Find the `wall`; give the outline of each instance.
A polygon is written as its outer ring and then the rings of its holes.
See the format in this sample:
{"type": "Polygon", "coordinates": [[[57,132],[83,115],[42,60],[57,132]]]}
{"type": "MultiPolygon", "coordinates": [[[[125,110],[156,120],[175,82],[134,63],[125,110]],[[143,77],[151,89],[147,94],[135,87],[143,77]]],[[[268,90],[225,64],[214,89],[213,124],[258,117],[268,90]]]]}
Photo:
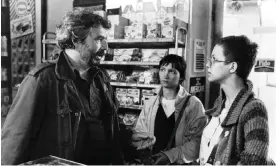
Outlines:
{"type": "Polygon", "coordinates": [[[62,18],[66,12],[72,10],[73,8],[73,0],[47,0],[47,31],[55,32],[56,26],[58,24],[59,24],[62,18]]]}
{"type": "MultiPolygon", "coordinates": [[[[190,20],[190,24],[188,30],[188,39],[189,39],[186,46],[186,60],[188,65],[187,66],[187,78],[184,84],[185,84],[185,88],[190,91],[191,81],[189,80],[193,77],[203,77],[203,81],[205,81],[205,75],[206,77],[205,71],[196,73],[194,71],[194,40],[197,39],[204,40],[206,44],[205,47],[205,60],[209,49],[207,44],[210,42],[209,40],[211,24],[210,25],[211,20],[212,0],[191,0],[192,5],[191,3],[190,20]]],[[[196,95],[200,98],[204,98],[200,101],[202,101],[205,106],[206,106],[205,102],[207,98],[206,97],[206,84],[205,87],[205,92],[200,92],[201,94],[196,95]]]]}

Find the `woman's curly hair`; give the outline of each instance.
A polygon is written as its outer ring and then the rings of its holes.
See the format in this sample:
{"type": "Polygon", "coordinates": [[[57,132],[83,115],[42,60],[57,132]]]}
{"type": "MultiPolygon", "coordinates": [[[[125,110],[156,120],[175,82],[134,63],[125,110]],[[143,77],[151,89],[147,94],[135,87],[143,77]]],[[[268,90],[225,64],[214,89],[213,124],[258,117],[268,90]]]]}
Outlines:
{"type": "Polygon", "coordinates": [[[109,29],[111,26],[110,22],[105,19],[99,15],[89,11],[82,9],[76,9],[78,10],[71,11],[65,14],[65,15],[61,24],[57,26],[56,31],[56,38],[58,45],[61,48],[59,49],[74,48],[74,44],[72,43],[79,42],[83,42],[89,33],[90,29],[99,27],[101,25],[104,29],[109,29]]]}

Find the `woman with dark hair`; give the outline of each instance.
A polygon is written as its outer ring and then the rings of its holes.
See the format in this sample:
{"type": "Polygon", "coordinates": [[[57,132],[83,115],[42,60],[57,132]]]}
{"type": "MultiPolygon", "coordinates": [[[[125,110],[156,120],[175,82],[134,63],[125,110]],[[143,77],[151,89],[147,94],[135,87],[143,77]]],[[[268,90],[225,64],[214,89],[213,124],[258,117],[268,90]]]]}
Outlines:
{"type": "Polygon", "coordinates": [[[220,95],[215,102],[214,107],[206,112],[208,118],[208,124],[203,132],[200,149],[200,164],[203,165],[215,164],[220,165],[260,165],[267,164],[267,157],[269,141],[268,128],[268,122],[267,111],[262,101],[254,97],[254,93],[252,91],[253,86],[251,81],[247,80],[249,74],[255,62],[258,47],[256,43],[252,42],[245,36],[228,36],[219,40],[214,48],[211,56],[206,65],[208,73],[208,80],[219,84],[221,88],[220,95]]]}
{"type": "Polygon", "coordinates": [[[153,155],[152,156],[152,164],[159,164],[163,165],[168,164],[177,164],[190,163],[196,160],[199,154],[199,148],[202,131],[206,124],[206,119],[204,116],[204,109],[200,100],[194,96],[190,97],[190,95],[181,84],[185,80],[186,63],[183,58],[177,55],[170,54],[164,57],[159,64],[159,75],[161,86],[157,88],[155,96],[145,101],[143,110],[141,112],[134,130],[133,139],[133,144],[138,150],[149,149],[153,155]]]}

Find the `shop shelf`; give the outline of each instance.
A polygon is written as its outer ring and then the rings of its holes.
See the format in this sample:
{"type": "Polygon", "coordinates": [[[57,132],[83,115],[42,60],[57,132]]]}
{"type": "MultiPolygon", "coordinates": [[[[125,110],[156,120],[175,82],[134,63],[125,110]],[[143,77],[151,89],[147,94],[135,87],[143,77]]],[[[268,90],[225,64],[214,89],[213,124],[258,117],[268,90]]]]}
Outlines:
{"type": "Polygon", "coordinates": [[[121,62],[115,61],[103,61],[99,63],[102,65],[129,65],[144,66],[158,66],[159,64],[159,62],[149,62],[133,61],[125,61],[121,62]]]}
{"type": "MultiPolygon", "coordinates": [[[[169,38],[143,38],[141,39],[108,39],[108,44],[110,48],[118,48],[116,47],[123,48],[162,48],[175,47],[175,39],[169,38]]],[[[185,47],[185,46],[184,42],[180,41],[178,41],[178,47],[185,47]]]]}
{"type": "Polygon", "coordinates": [[[144,84],[130,83],[115,82],[111,82],[111,85],[115,86],[130,87],[146,88],[157,88],[158,86],[158,84],[144,84]]]}

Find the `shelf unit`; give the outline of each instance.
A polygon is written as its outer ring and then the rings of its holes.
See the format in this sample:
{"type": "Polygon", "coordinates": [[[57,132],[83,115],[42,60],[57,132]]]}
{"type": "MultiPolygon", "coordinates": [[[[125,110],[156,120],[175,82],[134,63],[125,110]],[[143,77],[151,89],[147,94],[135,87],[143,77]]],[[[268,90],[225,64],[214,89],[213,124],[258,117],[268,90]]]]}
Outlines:
{"type": "MultiPolygon", "coordinates": [[[[185,47],[185,43],[187,40],[187,31],[184,27],[180,27],[176,29],[176,34],[175,38],[154,38],[132,39],[108,39],[108,44],[109,48],[115,49],[122,48],[151,48],[156,49],[173,48],[177,49],[175,51],[176,53],[179,48],[184,49],[185,47]],[[185,35],[185,41],[176,40],[181,32],[183,32],[183,35],[185,35]]],[[[100,65],[108,67],[116,66],[118,67],[123,66],[121,67],[125,66],[129,69],[133,69],[135,66],[152,67],[157,67],[159,64],[159,62],[154,62],[132,61],[124,61],[120,62],[116,61],[102,61],[101,60],[100,65]]],[[[141,89],[154,89],[158,87],[158,85],[156,84],[142,84],[136,83],[116,82],[111,82],[111,85],[115,87],[116,88],[123,88],[121,87],[129,88],[139,88],[141,93],[141,89]]],[[[46,45],[56,45],[58,41],[55,41],[53,37],[49,38],[47,37],[52,36],[56,34],[52,32],[46,32],[43,36],[42,45],[43,43],[43,56],[42,58],[44,62],[47,58],[46,51],[46,45]]],[[[132,105],[134,106],[126,105],[120,105],[120,108],[134,110],[141,110],[143,106],[141,105],[132,105]]],[[[140,94],[140,101],[142,100],[140,94]]]]}
{"type": "Polygon", "coordinates": [[[111,82],[112,87],[113,86],[124,87],[130,87],[145,88],[157,88],[158,86],[158,84],[145,84],[133,83],[129,83],[115,82],[111,82]]]}
{"type": "Polygon", "coordinates": [[[10,103],[11,105],[12,99],[12,88],[11,84],[12,80],[12,76],[11,57],[11,47],[10,26],[10,12],[9,1],[2,1],[1,6],[1,108],[2,116],[6,116],[10,103]],[[3,42],[2,40],[3,37],[3,42]]]}
{"type": "Polygon", "coordinates": [[[160,64],[157,62],[148,62],[132,61],[125,61],[121,62],[111,61],[101,61],[100,64],[103,65],[119,65],[134,66],[132,65],[136,66],[134,65],[139,66],[157,66],[160,64]]]}

